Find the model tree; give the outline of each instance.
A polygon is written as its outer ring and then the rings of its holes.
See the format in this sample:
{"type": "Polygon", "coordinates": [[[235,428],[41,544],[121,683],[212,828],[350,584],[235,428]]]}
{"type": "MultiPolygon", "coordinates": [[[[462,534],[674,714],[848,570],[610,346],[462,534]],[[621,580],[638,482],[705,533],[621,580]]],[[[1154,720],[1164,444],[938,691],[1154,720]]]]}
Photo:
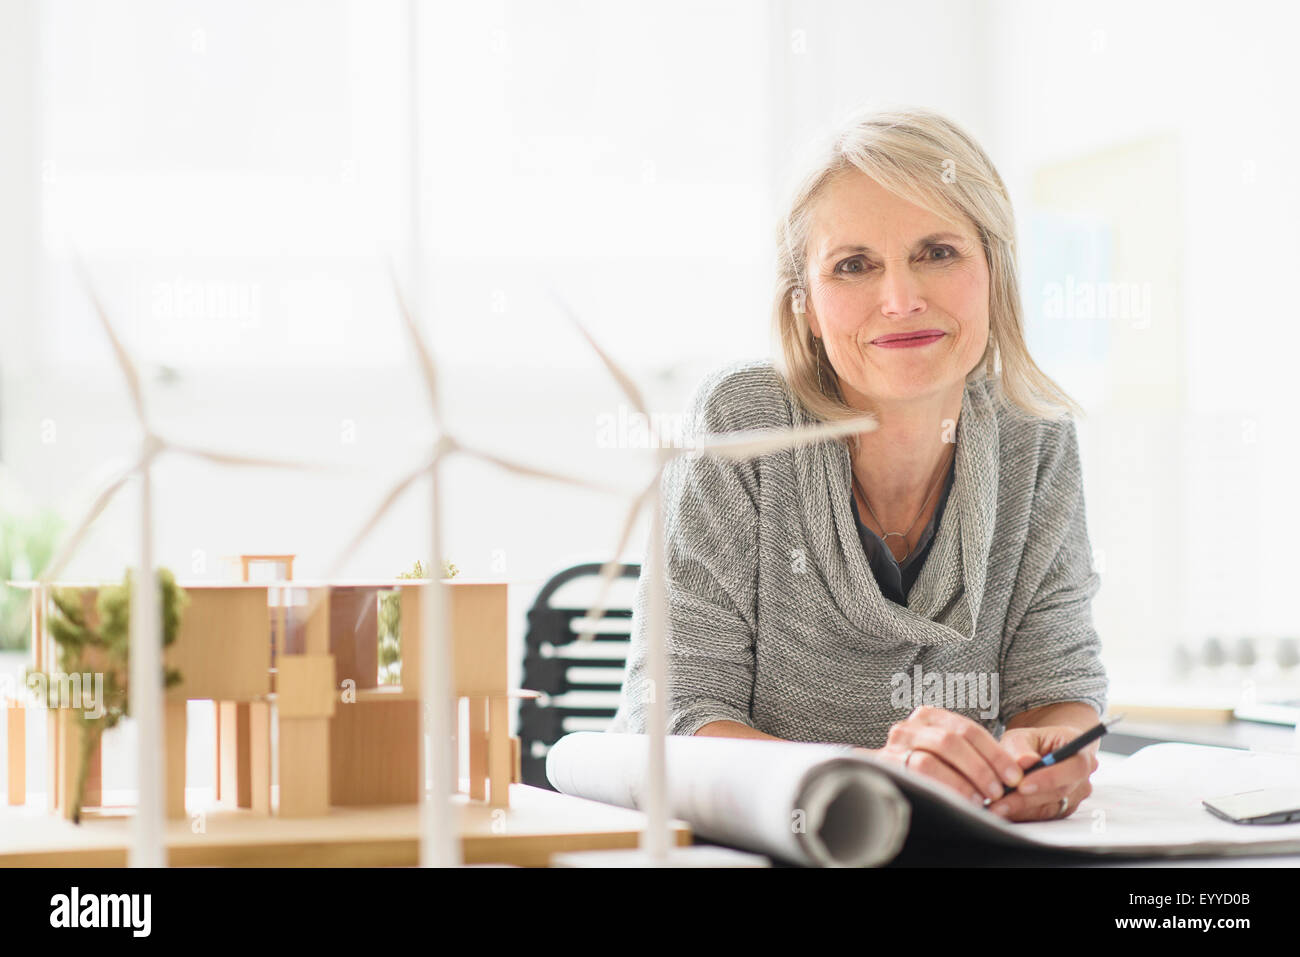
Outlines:
{"type": "MultiPolygon", "coordinates": [[[[400,625],[401,621],[400,596],[396,591],[383,595],[380,600],[378,627],[379,684],[394,685],[401,683],[401,664],[400,625]]],[[[410,571],[398,575],[398,579],[421,579],[426,577],[426,570],[418,559],[410,571]]],[[[458,574],[458,568],[452,563],[444,559],[444,578],[451,578],[458,574]]]]}
{"type": "MultiPolygon", "coordinates": [[[[122,584],[98,589],[96,621],[92,622],[86,614],[88,593],[83,589],[65,588],[54,589],[51,595],[54,611],[48,626],[57,648],[58,667],[63,675],[103,673],[103,702],[85,701],[87,689],[82,687],[82,702],[58,701],[60,682],[45,674],[47,707],[74,707],[82,732],[71,820],[79,824],[90,761],[104,733],[130,714],[129,674],[131,570],[127,571],[122,584]]],[[[158,591],[161,601],[163,646],[174,643],[187,597],[168,569],[158,570],[158,591]]],[[[182,680],[179,671],[164,668],[164,687],[170,687],[182,680]]]]}

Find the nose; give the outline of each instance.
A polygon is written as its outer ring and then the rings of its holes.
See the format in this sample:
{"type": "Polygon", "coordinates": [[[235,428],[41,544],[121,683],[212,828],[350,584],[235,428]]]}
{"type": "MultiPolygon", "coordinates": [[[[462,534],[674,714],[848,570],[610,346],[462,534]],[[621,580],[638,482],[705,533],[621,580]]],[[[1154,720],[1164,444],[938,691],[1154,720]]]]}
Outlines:
{"type": "Polygon", "coordinates": [[[882,314],[886,317],[904,319],[924,312],[926,305],[918,279],[908,265],[895,262],[886,265],[880,289],[882,314]]]}

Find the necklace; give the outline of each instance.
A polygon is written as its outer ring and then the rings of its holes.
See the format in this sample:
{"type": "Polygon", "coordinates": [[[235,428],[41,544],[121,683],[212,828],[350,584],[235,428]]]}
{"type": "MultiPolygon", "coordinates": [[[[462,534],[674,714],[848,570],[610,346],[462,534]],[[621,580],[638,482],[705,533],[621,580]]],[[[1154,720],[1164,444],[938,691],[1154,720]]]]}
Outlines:
{"type": "MultiPolygon", "coordinates": [[[[923,512],[947,471],[946,466],[939,474],[939,478],[934,484],[913,521],[904,532],[884,532],[884,527],[872,509],[858,477],[851,467],[852,482],[858,493],[867,507],[869,513],[884,533],[881,538],[888,549],[887,538],[892,537],[902,537],[907,550],[904,555],[896,560],[900,565],[911,553],[911,546],[908,540],[908,535],[923,512]]],[[[952,455],[955,455],[955,443],[954,446],[952,455]]]]}

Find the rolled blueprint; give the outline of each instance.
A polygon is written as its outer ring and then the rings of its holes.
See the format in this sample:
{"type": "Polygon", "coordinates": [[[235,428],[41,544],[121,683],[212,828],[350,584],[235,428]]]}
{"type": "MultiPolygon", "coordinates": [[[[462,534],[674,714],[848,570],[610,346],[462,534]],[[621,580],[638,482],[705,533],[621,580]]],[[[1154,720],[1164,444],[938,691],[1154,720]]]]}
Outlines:
{"type": "MultiPolygon", "coordinates": [[[[809,866],[859,867],[881,865],[894,857],[901,847],[910,823],[910,806],[898,789],[884,774],[850,755],[846,746],[839,745],[672,735],[666,741],[670,815],[689,823],[694,833],[703,839],[809,866]]],[[[647,736],[601,732],[574,732],[560,739],[547,754],[547,778],[562,793],[641,811],[647,773],[647,736]]]]}

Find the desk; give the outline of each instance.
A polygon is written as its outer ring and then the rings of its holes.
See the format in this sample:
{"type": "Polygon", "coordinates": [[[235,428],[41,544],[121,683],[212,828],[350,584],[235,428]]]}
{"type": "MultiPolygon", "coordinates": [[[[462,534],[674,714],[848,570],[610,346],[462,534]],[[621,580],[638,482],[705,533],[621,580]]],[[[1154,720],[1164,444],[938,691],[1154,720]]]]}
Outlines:
{"type": "MultiPolygon", "coordinates": [[[[215,810],[205,814],[202,833],[195,833],[189,820],[167,822],[168,861],[172,866],[299,867],[349,867],[412,866],[418,863],[419,813],[417,805],[390,807],[332,808],[326,817],[286,819],[255,814],[247,810],[215,810]]],[[[511,784],[509,809],[494,809],[460,795],[462,851],[465,864],[501,863],[544,867],[554,851],[636,848],[644,825],[644,814],[520,784],[511,784]]],[[[79,827],[57,816],[27,808],[0,807],[0,867],[40,866],[119,867],[126,865],[129,819],[124,813],[88,816],[79,827]]],[[[690,828],[675,820],[673,830],[677,845],[690,844],[690,828]]]]}
{"type": "Polygon", "coordinates": [[[1300,867],[1300,854],[1157,858],[1110,855],[1102,858],[1059,852],[997,847],[986,844],[956,844],[950,841],[931,842],[909,835],[901,852],[887,867],[903,868],[928,867],[1037,867],[1104,868],[1238,868],[1242,867],[1291,868],[1300,867]]]}
{"type": "Polygon", "coordinates": [[[1117,729],[1102,738],[1101,750],[1128,755],[1150,744],[1166,742],[1178,742],[1255,750],[1280,751],[1294,751],[1298,739],[1294,728],[1243,721],[1217,722],[1174,722],[1134,721],[1124,720],[1117,729]]]}

